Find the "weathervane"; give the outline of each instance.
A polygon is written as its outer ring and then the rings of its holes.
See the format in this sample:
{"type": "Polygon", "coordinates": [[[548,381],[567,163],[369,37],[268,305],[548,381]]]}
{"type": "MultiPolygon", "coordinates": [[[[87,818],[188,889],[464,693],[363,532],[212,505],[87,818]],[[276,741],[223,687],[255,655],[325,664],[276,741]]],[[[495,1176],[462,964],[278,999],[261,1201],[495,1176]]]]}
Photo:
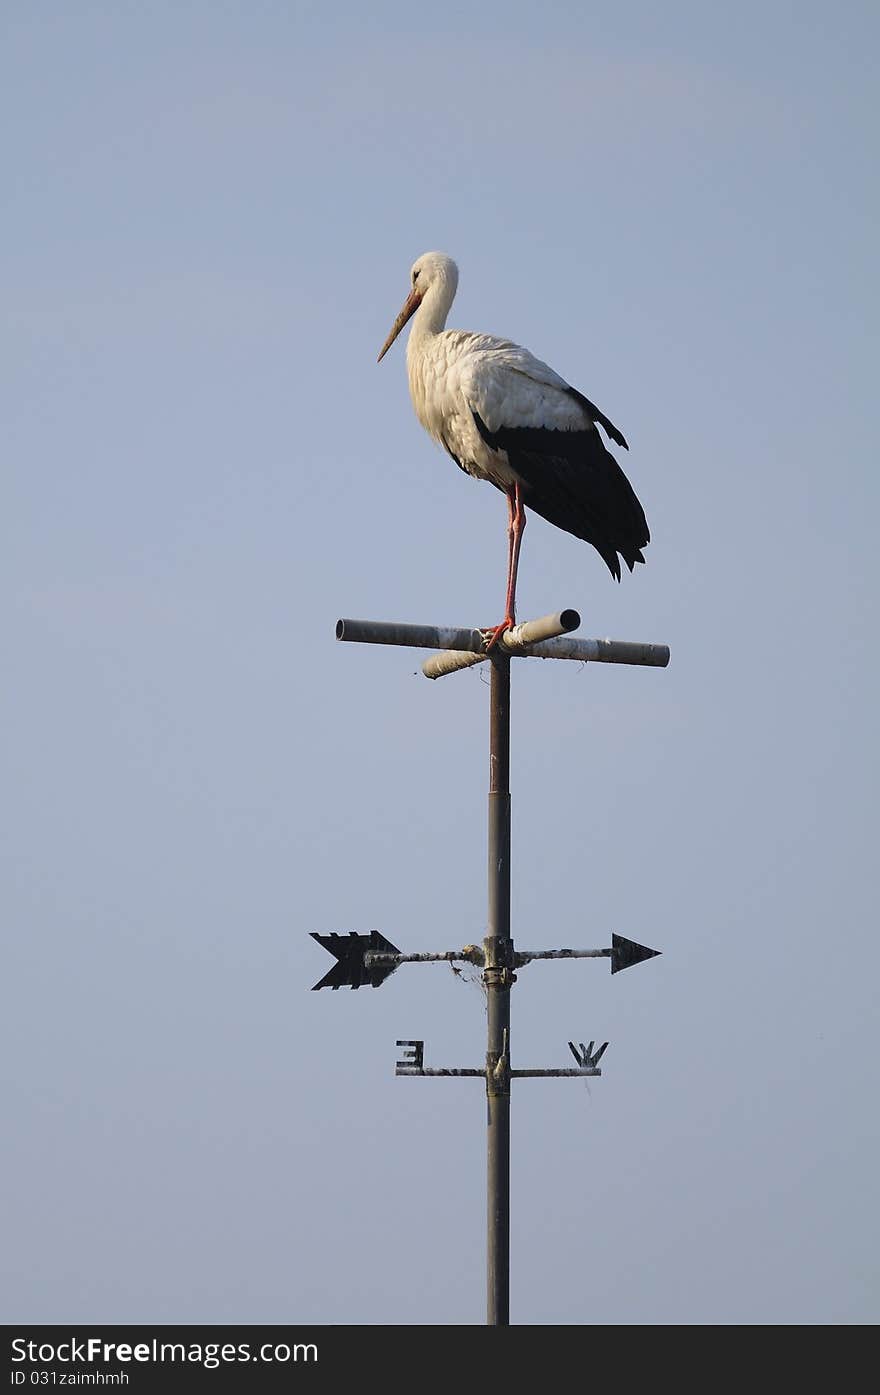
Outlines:
{"type": "Polygon", "coordinates": [[[343,619],[335,627],[338,640],[430,648],[441,651],[424,662],[422,672],[434,679],[484,661],[491,668],[488,851],[488,931],[483,943],[440,952],[403,953],[379,931],[311,934],[337,961],[313,988],[378,987],[402,964],[436,962],[464,963],[479,968],[487,995],[488,1041],[484,1067],[426,1067],[423,1040],[398,1040],[397,1075],[408,1077],[479,1077],[485,1081],[488,1109],[487,1146],[488,1167],[487,1322],[491,1325],[509,1324],[509,1182],[511,1081],[522,1078],[601,1076],[600,1061],[609,1043],[567,1043],[577,1064],[574,1068],[514,1069],[511,1062],[510,997],[519,969],[535,960],[609,958],[613,974],[660,953],[615,933],[610,946],[596,949],[516,950],[510,933],[510,659],[517,657],[552,658],[664,668],[670,660],[667,646],[568,637],[581,624],[578,613],[570,609],[533,621],[489,630],[426,626],[343,619]]]}

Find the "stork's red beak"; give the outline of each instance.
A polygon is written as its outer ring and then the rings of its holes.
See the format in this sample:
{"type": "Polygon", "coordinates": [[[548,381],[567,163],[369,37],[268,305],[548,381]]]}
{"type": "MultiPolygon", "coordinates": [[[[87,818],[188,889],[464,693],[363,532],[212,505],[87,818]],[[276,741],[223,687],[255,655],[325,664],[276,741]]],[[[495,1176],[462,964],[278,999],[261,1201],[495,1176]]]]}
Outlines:
{"type": "Polygon", "coordinates": [[[422,294],[413,288],[396,319],[376,361],[380,362],[421,302],[422,294]]]}

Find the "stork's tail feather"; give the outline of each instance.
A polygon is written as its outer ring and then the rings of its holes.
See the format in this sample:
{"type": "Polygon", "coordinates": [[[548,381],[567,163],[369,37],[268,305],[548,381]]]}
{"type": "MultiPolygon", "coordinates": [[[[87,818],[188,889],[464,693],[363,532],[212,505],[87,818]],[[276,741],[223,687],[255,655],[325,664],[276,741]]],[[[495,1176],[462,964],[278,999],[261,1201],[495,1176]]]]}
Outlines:
{"type": "MultiPolygon", "coordinates": [[[[601,547],[597,549],[615,580],[621,582],[621,569],[617,550],[601,547]]],[[[620,555],[628,568],[631,574],[636,563],[645,564],[645,558],[640,548],[630,551],[621,550],[620,555]]]]}

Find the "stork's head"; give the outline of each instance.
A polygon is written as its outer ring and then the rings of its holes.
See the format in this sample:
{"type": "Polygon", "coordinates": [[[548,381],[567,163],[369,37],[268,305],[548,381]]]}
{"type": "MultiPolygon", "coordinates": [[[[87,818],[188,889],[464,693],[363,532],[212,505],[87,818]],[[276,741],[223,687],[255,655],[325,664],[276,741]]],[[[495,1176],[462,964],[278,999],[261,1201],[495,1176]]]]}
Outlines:
{"type": "Polygon", "coordinates": [[[442,252],[428,252],[420,256],[413,265],[410,273],[411,290],[400,312],[378,357],[378,362],[382,359],[408,321],[427,297],[437,306],[438,318],[441,328],[456,292],[458,281],[458,268],[452,258],[442,252]]]}

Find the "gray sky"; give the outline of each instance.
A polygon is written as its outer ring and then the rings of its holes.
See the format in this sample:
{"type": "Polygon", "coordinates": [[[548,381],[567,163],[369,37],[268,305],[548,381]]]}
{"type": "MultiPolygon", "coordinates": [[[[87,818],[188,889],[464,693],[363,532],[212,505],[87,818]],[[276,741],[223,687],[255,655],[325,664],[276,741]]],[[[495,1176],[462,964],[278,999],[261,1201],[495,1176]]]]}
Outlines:
{"type": "Polygon", "coordinates": [[[482,625],[502,618],[506,507],[497,491],[465,479],[422,433],[409,407],[402,346],[374,364],[419,252],[448,250],[462,269],[451,324],[511,336],[548,361],[620,424],[632,446],[625,463],[653,529],[647,565],[615,587],[594,550],[534,518],[523,545],[521,615],[577,606],[584,634],[670,643],[668,671],[519,663],[513,674],[514,936],[521,947],[607,944],[612,930],[663,950],[663,957],[611,979],[604,964],[536,964],[522,973],[513,1002],[515,1065],[567,1065],[567,1040],[610,1039],[601,1081],[518,1084],[513,1101],[512,1319],[524,1323],[865,1323],[878,1319],[875,810],[877,752],[875,378],[877,188],[872,179],[876,5],[760,4],[315,4],[262,0],[7,4],[0,11],[3,170],[3,738],[4,1122],[3,1314],[7,1321],[481,1322],[484,1310],[484,1101],[478,1081],[394,1080],[395,1038],[424,1037],[428,1063],[478,1065],[486,1046],[482,993],[441,966],[402,970],[379,992],[309,993],[330,962],[308,931],[376,927],[406,949],[449,949],[484,935],[487,686],[478,670],[430,685],[411,651],[336,645],[338,615],[482,625]]]}

